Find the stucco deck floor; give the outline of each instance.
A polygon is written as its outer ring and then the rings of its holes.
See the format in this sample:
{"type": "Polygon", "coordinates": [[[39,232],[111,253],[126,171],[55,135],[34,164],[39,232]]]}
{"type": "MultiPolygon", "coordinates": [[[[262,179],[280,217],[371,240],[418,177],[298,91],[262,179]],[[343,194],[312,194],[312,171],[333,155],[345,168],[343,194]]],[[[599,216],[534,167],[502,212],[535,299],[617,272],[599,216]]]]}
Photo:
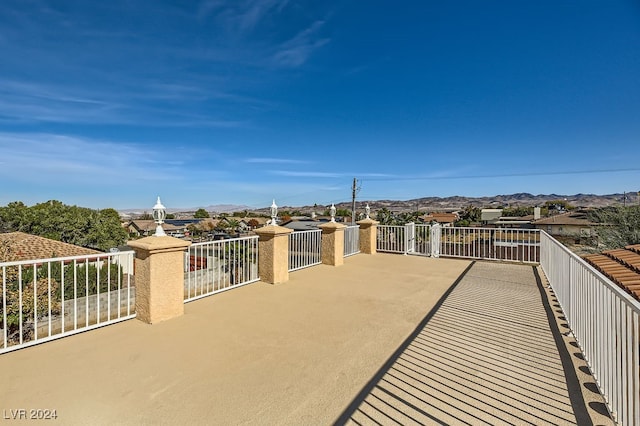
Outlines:
{"type": "Polygon", "coordinates": [[[562,368],[531,267],[475,263],[440,306],[434,307],[472,262],[459,260],[380,254],[373,256],[360,255],[347,258],[343,267],[319,266],[291,273],[289,283],[273,286],[259,282],[185,305],[185,316],[152,326],[133,320],[0,356],[0,409],[5,418],[18,409],[56,409],[59,424],[330,424],[335,422],[374,423],[507,423],[562,424],[576,421],[562,368]]]}

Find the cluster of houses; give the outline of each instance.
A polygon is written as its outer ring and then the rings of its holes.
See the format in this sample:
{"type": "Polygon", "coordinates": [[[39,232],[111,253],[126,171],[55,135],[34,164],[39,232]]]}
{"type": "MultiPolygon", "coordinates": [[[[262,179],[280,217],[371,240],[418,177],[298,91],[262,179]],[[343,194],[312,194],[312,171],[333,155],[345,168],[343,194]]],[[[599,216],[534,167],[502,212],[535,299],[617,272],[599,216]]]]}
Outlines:
{"type": "MultiPolygon", "coordinates": [[[[541,217],[539,208],[535,208],[533,215],[521,217],[509,217],[503,216],[503,209],[482,209],[480,222],[474,226],[509,228],[532,229],[540,229],[557,238],[568,240],[583,241],[594,236],[594,229],[597,224],[589,220],[586,210],[563,211],[546,217],[541,217]]],[[[162,226],[166,234],[178,238],[199,239],[222,239],[230,236],[245,235],[256,229],[270,223],[270,219],[266,217],[222,217],[218,218],[190,219],[167,219],[162,226]]],[[[320,224],[330,221],[329,217],[312,215],[312,217],[302,216],[289,218],[285,221],[279,222],[278,225],[297,231],[317,229],[320,224]]],[[[152,220],[129,220],[123,224],[131,238],[145,237],[154,234],[157,224],[152,220]]],[[[426,224],[437,223],[445,227],[453,226],[461,219],[457,212],[435,212],[418,216],[417,222],[426,224]]],[[[350,217],[338,217],[337,221],[348,223],[352,221],[350,217]]]]}
{"type": "MultiPolygon", "coordinates": [[[[473,225],[485,227],[527,229],[541,229],[565,243],[579,243],[590,242],[595,235],[595,228],[597,224],[589,220],[587,211],[583,210],[556,213],[546,217],[540,217],[540,212],[537,208],[533,215],[522,217],[504,217],[502,209],[482,209],[481,214],[481,222],[473,225]]],[[[269,224],[271,219],[264,217],[239,218],[235,217],[222,217],[220,218],[188,219],[168,219],[162,226],[167,235],[196,241],[226,239],[234,236],[250,234],[255,229],[269,224]]],[[[636,298],[640,300],[640,244],[584,257],[594,267],[636,298]]],[[[100,254],[98,251],[20,232],[0,233],[0,243],[12,247],[12,260],[26,260],[81,255],[100,254]]],[[[292,217],[277,224],[298,231],[318,229],[318,225],[328,222],[330,217],[292,217]]],[[[136,238],[154,235],[157,224],[152,220],[130,220],[123,223],[131,238],[136,238]]],[[[427,224],[438,223],[444,227],[450,227],[460,220],[459,213],[431,213],[419,216],[416,221],[427,224]]],[[[351,217],[335,218],[342,222],[350,222],[351,217]]],[[[0,252],[0,262],[11,260],[3,259],[0,252]]]]}
{"type": "MultiPolygon", "coordinates": [[[[199,237],[205,239],[219,239],[228,238],[234,235],[243,235],[257,228],[264,226],[268,223],[269,219],[262,217],[241,218],[233,217],[222,217],[216,219],[212,218],[194,219],[166,219],[162,226],[166,234],[178,238],[188,238],[199,237]]],[[[157,226],[154,220],[130,220],[124,223],[123,225],[131,238],[138,238],[153,235],[157,226]]]]}

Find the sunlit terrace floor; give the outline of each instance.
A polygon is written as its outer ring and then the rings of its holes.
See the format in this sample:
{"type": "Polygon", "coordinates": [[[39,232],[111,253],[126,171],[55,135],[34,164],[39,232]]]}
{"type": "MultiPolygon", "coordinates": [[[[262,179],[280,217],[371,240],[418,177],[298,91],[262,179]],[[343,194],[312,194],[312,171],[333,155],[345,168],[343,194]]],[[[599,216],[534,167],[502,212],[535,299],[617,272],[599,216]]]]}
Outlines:
{"type": "Polygon", "coordinates": [[[185,316],[152,326],[133,320],[0,356],[0,408],[7,417],[15,409],[56,409],[59,424],[323,424],[342,423],[365,424],[571,424],[610,424],[600,397],[572,341],[561,333],[566,332],[557,306],[530,266],[382,254],[352,256],[340,267],[319,266],[291,273],[289,283],[273,286],[259,282],[185,305],[185,316]]]}

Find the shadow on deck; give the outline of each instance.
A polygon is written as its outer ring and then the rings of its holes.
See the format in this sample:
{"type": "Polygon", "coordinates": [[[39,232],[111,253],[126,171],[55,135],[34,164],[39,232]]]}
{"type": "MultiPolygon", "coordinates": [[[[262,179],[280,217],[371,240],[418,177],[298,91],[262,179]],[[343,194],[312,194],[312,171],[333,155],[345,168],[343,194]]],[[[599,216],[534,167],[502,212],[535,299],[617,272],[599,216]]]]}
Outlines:
{"type": "Polygon", "coordinates": [[[550,306],[538,272],[535,268],[516,265],[475,262],[469,267],[359,394],[337,420],[336,424],[571,424],[587,425],[611,423],[607,413],[597,409],[605,406],[601,402],[591,401],[588,408],[586,399],[598,399],[599,395],[590,395],[589,383],[581,383],[550,306]]]}

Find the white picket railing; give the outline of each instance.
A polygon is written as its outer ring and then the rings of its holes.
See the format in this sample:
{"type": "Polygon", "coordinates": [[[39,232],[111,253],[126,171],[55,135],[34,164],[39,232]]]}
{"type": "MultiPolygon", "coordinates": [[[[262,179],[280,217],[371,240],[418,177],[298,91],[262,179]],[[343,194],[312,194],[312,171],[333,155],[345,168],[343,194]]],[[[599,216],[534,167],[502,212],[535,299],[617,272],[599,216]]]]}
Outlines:
{"type": "Polygon", "coordinates": [[[440,241],[440,256],[493,260],[523,262],[538,263],[540,258],[540,231],[536,229],[477,228],[471,227],[442,227],[440,241]]]}
{"type": "Polygon", "coordinates": [[[541,255],[540,264],[556,296],[573,334],[580,347],[597,383],[599,389],[617,423],[621,425],[640,425],[640,328],[639,324],[640,310],[640,303],[626,293],[622,289],[546,233],[542,232],[540,236],[541,246],[541,255]]]}
{"type": "Polygon", "coordinates": [[[360,253],[359,240],[359,225],[350,225],[345,229],[344,234],[344,257],[350,256],[355,254],[360,253]]]}
{"type": "Polygon", "coordinates": [[[227,290],[255,282],[259,280],[258,271],[258,235],[239,238],[192,244],[185,253],[185,282],[184,299],[185,303],[191,301],[227,290]]]}
{"type": "Polygon", "coordinates": [[[384,252],[426,255],[434,257],[440,256],[535,263],[539,262],[540,245],[539,240],[539,230],[531,229],[518,229],[443,227],[438,224],[432,225],[420,225],[412,223],[404,225],[377,225],[377,251],[384,252]]]}
{"type": "Polygon", "coordinates": [[[406,226],[402,225],[377,225],[377,236],[376,249],[381,252],[402,253],[407,253],[407,241],[405,236],[407,232],[406,226]]]}
{"type": "Polygon", "coordinates": [[[0,263],[1,300],[0,325],[0,353],[7,352],[135,317],[135,290],[132,278],[134,251],[9,262],[0,263]]]}
{"type": "Polygon", "coordinates": [[[312,266],[317,265],[321,263],[321,230],[316,230],[300,231],[289,234],[289,255],[288,270],[293,271],[312,266]]]}

